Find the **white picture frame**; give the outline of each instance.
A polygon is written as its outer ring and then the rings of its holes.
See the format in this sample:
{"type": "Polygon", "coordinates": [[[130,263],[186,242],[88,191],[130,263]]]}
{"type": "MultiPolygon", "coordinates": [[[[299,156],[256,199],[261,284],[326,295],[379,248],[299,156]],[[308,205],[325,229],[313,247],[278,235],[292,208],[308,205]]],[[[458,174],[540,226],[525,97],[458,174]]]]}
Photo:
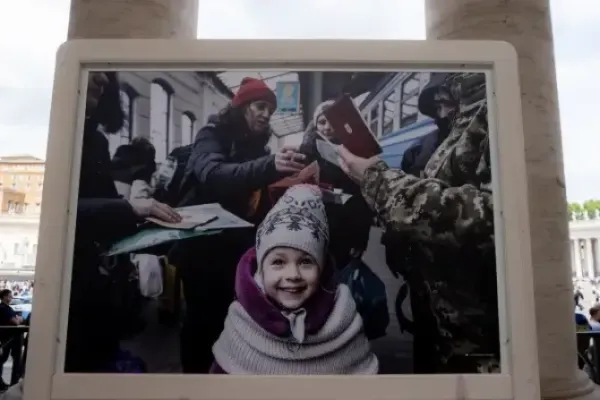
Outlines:
{"type": "Polygon", "coordinates": [[[29,354],[24,390],[26,400],[168,400],[172,399],[219,400],[309,400],[326,399],[431,400],[463,399],[499,400],[540,398],[538,368],[523,131],[517,55],[514,49],[505,42],[464,41],[247,40],[243,41],[219,40],[76,40],[65,43],[58,51],[53,94],[36,277],[36,289],[29,354]],[[371,377],[321,376],[240,376],[161,374],[66,374],[56,367],[64,349],[70,278],[70,266],[77,188],[87,69],[139,70],[144,69],[174,70],[203,69],[219,70],[228,68],[264,69],[271,68],[324,70],[348,69],[357,70],[382,69],[447,70],[478,69],[488,73],[489,123],[493,131],[492,158],[495,166],[494,197],[498,270],[502,343],[502,372],[498,374],[424,375],[382,375],[371,377]]]}

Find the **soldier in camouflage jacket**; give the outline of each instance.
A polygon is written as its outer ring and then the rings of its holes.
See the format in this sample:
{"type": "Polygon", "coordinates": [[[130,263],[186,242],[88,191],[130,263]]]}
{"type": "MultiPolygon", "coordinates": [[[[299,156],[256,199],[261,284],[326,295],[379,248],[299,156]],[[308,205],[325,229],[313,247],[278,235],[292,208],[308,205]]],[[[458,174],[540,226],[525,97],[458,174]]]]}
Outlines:
{"type": "MultiPolygon", "coordinates": [[[[394,231],[396,239],[410,242],[410,253],[407,257],[406,269],[417,268],[422,281],[417,289],[419,301],[427,304],[431,314],[429,362],[431,366],[427,372],[454,373],[497,372],[499,361],[499,334],[493,211],[486,99],[483,95],[481,100],[469,103],[463,82],[472,78],[470,74],[451,75],[445,83],[449,91],[461,101],[459,111],[452,121],[450,133],[432,155],[420,177],[410,175],[399,169],[392,169],[379,158],[361,159],[351,154],[343,147],[340,151],[340,158],[346,172],[360,183],[364,198],[375,212],[384,229],[394,231]]],[[[483,79],[479,87],[470,87],[469,93],[480,91],[485,83],[483,79]]],[[[416,351],[413,357],[420,357],[416,351]]]]}

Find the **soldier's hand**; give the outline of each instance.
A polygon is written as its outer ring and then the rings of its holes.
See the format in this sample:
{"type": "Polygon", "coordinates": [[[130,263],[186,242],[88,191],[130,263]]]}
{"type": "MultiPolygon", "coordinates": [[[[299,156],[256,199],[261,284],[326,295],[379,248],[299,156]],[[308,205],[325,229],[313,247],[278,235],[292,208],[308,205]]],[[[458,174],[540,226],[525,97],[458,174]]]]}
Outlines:
{"type": "Polygon", "coordinates": [[[358,183],[360,183],[364,177],[365,172],[370,166],[379,161],[379,157],[375,156],[368,159],[359,157],[353,154],[342,145],[337,147],[338,161],[343,171],[353,180],[358,183]]]}

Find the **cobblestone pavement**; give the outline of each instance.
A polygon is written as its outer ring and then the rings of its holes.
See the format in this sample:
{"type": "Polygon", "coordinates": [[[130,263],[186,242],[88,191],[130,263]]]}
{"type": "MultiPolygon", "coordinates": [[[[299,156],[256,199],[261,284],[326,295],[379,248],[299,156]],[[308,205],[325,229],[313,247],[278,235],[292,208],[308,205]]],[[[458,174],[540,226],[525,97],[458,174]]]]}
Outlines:
{"type": "MultiPolygon", "coordinates": [[[[386,287],[386,292],[388,299],[388,309],[390,313],[390,323],[385,337],[372,341],[373,348],[379,359],[381,368],[380,373],[388,373],[403,374],[412,372],[412,336],[408,334],[401,334],[395,312],[395,307],[394,303],[396,295],[403,280],[392,275],[385,262],[385,258],[384,247],[380,244],[381,230],[374,228],[371,232],[371,236],[369,246],[363,259],[368,266],[375,272],[384,283],[386,287]]],[[[405,308],[405,314],[410,317],[409,305],[406,301],[405,308]]]]}
{"type": "Polygon", "coordinates": [[[12,360],[10,357],[9,359],[4,365],[2,373],[2,377],[5,383],[10,383],[11,376],[12,370],[12,360]]]}

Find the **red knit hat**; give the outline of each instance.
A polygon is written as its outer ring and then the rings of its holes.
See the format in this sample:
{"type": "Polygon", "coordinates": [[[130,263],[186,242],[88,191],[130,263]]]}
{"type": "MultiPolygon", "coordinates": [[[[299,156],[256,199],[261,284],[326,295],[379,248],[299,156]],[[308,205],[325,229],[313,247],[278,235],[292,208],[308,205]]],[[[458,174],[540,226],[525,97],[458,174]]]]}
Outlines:
{"type": "Polygon", "coordinates": [[[276,107],[277,102],[275,93],[261,80],[248,77],[243,78],[240,86],[232,101],[232,106],[238,106],[256,101],[264,101],[272,104],[276,107]]]}

